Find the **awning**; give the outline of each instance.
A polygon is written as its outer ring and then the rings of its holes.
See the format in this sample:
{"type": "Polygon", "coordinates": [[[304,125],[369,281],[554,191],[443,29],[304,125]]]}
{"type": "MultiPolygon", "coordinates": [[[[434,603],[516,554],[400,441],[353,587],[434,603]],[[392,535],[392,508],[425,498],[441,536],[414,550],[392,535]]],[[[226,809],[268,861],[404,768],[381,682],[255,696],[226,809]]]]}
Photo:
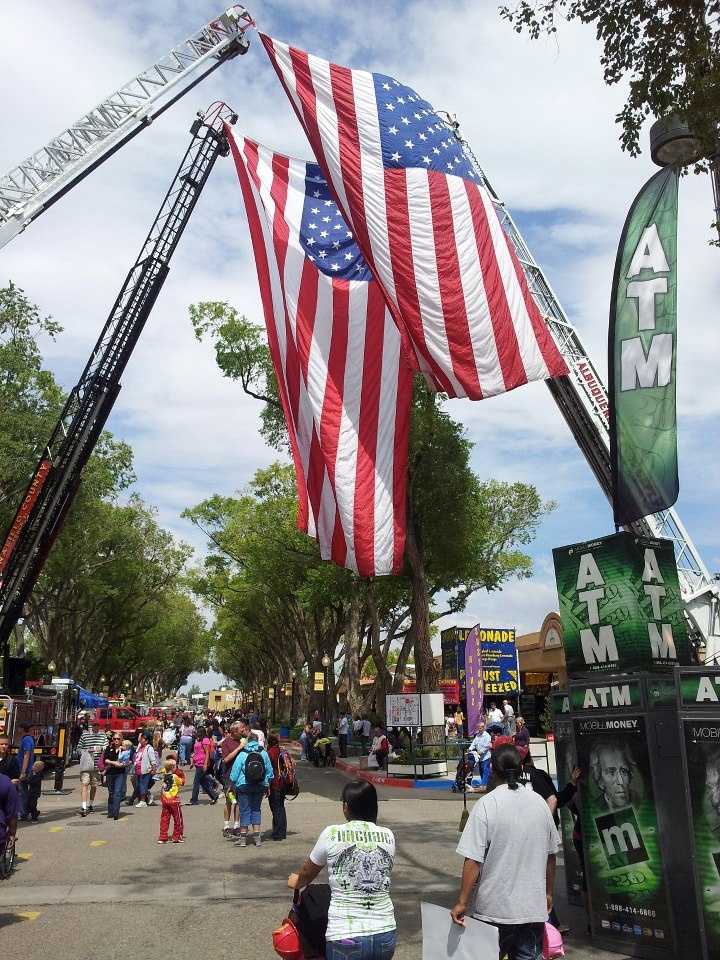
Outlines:
{"type": "Polygon", "coordinates": [[[79,695],[79,704],[82,708],[87,709],[102,708],[108,706],[108,698],[98,695],[86,690],[82,687],[78,687],[79,695]]]}

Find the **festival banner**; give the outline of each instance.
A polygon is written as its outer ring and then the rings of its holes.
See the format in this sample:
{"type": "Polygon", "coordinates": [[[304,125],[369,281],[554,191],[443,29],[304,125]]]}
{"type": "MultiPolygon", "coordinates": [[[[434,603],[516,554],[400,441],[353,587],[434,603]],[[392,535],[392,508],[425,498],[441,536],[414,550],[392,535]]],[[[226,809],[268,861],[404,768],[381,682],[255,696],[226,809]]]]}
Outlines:
{"type": "Polygon", "coordinates": [[[591,924],[594,935],[615,940],[620,944],[622,953],[634,953],[634,947],[649,946],[672,953],[673,943],[670,913],[665,884],[644,717],[637,714],[610,718],[595,717],[573,721],[578,764],[589,773],[580,780],[579,796],[588,885],[591,905],[591,924]]]}
{"type": "Polygon", "coordinates": [[[720,957],[720,719],[710,721],[700,718],[684,720],[683,729],[687,762],[695,854],[694,858],[701,900],[701,907],[704,923],[708,957],[720,957]]]}
{"type": "Polygon", "coordinates": [[[599,672],[603,673],[690,664],[690,649],[672,542],[640,537],[624,532],[597,540],[556,548],[553,553],[567,667],[570,676],[599,672]]]}
{"type": "Polygon", "coordinates": [[[636,197],[626,220],[617,255],[611,300],[608,351],[611,453],[614,519],[618,526],[670,507],[678,498],[678,478],[676,416],[677,269],[677,220],[678,170],[668,166],[652,177],[636,197]]]}
{"type": "Polygon", "coordinates": [[[483,679],[483,657],[478,638],[479,627],[475,627],[470,632],[465,643],[465,673],[467,716],[467,731],[470,737],[474,736],[478,729],[480,721],[484,720],[483,707],[484,700],[483,679]]]}

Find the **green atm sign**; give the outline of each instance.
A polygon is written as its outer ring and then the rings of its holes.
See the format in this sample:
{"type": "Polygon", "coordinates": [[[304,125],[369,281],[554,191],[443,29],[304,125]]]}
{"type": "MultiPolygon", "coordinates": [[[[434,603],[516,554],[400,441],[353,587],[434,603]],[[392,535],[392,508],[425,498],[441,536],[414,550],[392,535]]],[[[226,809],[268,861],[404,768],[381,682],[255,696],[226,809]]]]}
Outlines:
{"type": "Polygon", "coordinates": [[[681,672],[680,682],[681,702],[684,707],[706,707],[710,705],[720,705],[720,671],[709,670],[706,671],[681,672]]]}
{"type": "Polygon", "coordinates": [[[573,711],[619,709],[641,706],[642,700],[640,686],[636,680],[623,683],[601,684],[584,687],[572,687],[570,696],[573,711]]]}
{"type": "Polygon", "coordinates": [[[567,666],[569,675],[620,672],[689,664],[689,645],[672,543],[667,540],[656,540],[620,533],[599,540],[557,548],[553,552],[567,666]]]}

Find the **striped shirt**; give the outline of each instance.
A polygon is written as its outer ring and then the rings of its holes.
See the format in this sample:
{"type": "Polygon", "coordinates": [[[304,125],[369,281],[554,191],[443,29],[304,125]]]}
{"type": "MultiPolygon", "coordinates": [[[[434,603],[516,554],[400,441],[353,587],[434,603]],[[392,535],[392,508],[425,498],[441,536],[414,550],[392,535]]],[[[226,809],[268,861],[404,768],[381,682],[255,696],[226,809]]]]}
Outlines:
{"type": "Polygon", "coordinates": [[[89,730],[82,734],[78,743],[77,749],[81,752],[85,750],[89,751],[94,757],[96,766],[99,757],[108,745],[108,739],[106,733],[99,731],[96,734],[89,730]]]}

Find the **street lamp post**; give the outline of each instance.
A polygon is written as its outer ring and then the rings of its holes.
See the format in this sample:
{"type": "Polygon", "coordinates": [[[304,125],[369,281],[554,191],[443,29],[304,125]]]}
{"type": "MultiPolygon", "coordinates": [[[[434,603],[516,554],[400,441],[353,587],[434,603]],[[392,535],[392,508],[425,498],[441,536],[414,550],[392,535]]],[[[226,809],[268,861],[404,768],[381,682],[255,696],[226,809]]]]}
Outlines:
{"type": "Polygon", "coordinates": [[[296,687],[296,672],[297,671],[293,670],[291,680],[291,715],[290,720],[294,723],[296,719],[296,709],[295,705],[296,687]]]}
{"type": "Polygon", "coordinates": [[[324,653],[321,661],[324,669],[324,724],[326,728],[326,733],[329,732],[329,711],[328,707],[329,667],[331,663],[331,657],[326,653],[324,653]]]}
{"type": "MultiPolygon", "coordinates": [[[[660,167],[675,165],[684,166],[697,162],[703,158],[702,144],[685,123],[676,116],[669,116],[657,120],[650,129],[650,149],[653,162],[660,167]]],[[[716,227],[720,238],[720,143],[712,157],[707,157],[713,192],[716,227]]]]}

